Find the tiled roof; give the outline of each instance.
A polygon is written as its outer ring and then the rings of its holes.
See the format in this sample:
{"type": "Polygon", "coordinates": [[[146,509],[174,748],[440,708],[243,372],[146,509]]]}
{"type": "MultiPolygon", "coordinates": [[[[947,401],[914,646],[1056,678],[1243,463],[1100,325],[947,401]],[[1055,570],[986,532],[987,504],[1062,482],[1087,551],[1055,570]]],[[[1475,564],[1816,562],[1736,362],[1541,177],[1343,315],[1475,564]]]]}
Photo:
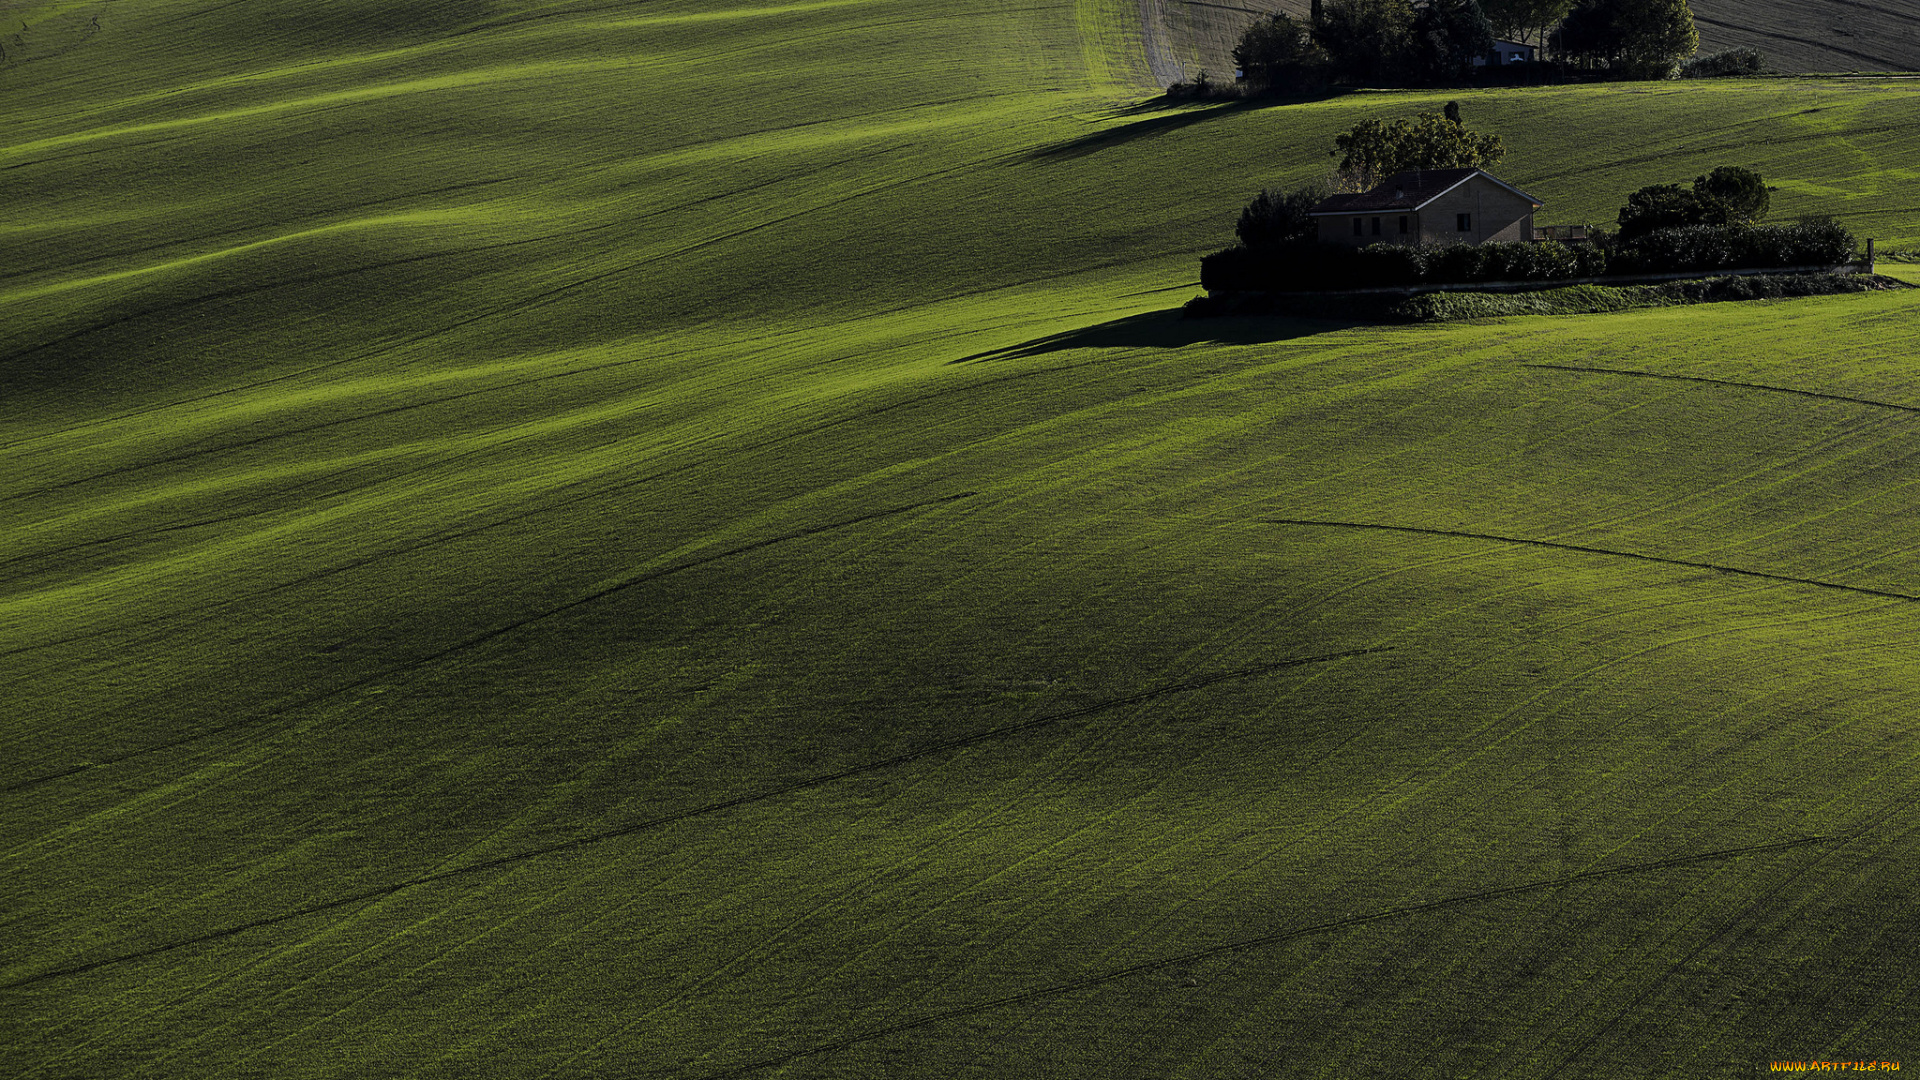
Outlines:
{"type": "MultiPolygon", "coordinates": [[[[1364,213],[1416,209],[1463,182],[1477,173],[1485,174],[1474,168],[1415,170],[1392,175],[1367,192],[1335,194],[1312,208],[1311,215],[1364,213]]],[[[1488,175],[1488,179],[1540,205],[1539,200],[1488,175]]]]}

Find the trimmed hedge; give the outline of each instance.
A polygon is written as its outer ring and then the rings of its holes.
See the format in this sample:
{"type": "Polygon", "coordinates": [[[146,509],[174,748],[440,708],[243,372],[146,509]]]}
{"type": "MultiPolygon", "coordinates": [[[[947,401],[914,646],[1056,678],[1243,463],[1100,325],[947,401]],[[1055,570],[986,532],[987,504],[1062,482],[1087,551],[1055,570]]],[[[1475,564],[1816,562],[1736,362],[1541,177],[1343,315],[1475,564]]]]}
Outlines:
{"type": "Polygon", "coordinates": [[[1188,318],[1276,315],[1357,323],[1415,323],[1523,315],[1571,315],[1717,302],[1808,297],[1912,287],[1881,275],[1809,273],[1743,277],[1721,277],[1675,281],[1649,285],[1610,286],[1586,284],[1511,293],[1462,291],[1429,293],[1413,297],[1242,293],[1195,297],[1182,309],[1188,318]]]}
{"type": "Polygon", "coordinates": [[[1540,243],[1499,242],[1486,244],[1425,247],[1380,243],[1357,249],[1318,244],[1295,245],[1263,250],[1237,246],[1202,258],[1202,286],[1211,292],[1311,292],[1434,284],[1464,284],[1487,281],[1547,281],[1597,275],[1606,269],[1606,251],[1591,245],[1573,247],[1552,241],[1540,243]]]}
{"type": "Polygon", "coordinates": [[[1659,230],[1613,246],[1507,242],[1433,247],[1380,244],[1355,249],[1331,245],[1293,244],[1260,250],[1238,246],[1202,257],[1201,285],[1210,292],[1325,292],[1372,288],[1492,282],[1548,282],[1600,276],[1837,265],[1854,260],[1856,240],[1848,230],[1827,218],[1783,226],[1707,225],[1659,230]]]}
{"type": "Polygon", "coordinates": [[[1731,269],[1763,269],[1796,266],[1830,266],[1855,260],[1856,240],[1851,232],[1831,219],[1812,219],[1795,224],[1771,226],[1725,225],[1702,225],[1658,230],[1617,245],[1611,259],[1615,273],[1657,273],[1731,269]]]}

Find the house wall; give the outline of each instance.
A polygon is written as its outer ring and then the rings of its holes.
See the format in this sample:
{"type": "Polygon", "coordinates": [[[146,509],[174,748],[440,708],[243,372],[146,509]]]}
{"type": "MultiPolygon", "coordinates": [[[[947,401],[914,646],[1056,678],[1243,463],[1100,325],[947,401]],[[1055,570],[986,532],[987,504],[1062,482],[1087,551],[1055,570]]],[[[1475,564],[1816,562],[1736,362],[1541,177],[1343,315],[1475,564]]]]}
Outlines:
{"type": "Polygon", "coordinates": [[[1412,211],[1387,211],[1377,214],[1343,215],[1317,218],[1320,242],[1349,247],[1361,247],[1376,243],[1414,243],[1417,236],[1417,215],[1412,211]],[[1399,218],[1408,217],[1409,233],[1399,233],[1399,218]],[[1379,218],[1381,231],[1377,236],[1371,232],[1371,223],[1374,218],[1379,218]],[[1357,218],[1362,222],[1362,234],[1357,236],[1353,234],[1353,221],[1357,218]]]}
{"type": "Polygon", "coordinates": [[[1419,210],[1418,242],[1429,245],[1461,243],[1481,244],[1494,241],[1531,241],[1533,225],[1533,207],[1529,201],[1481,176],[1477,175],[1419,210]],[[1471,214],[1472,227],[1467,233],[1457,230],[1457,215],[1461,213],[1471,214]]]}
{"type": "Polygon", "coordinates": [[[1341,215],[1316,218],[1320,242],[1349,247],[1361,247],[1380,242],[1437,245],[1461,243],[1481,244],[1493,241],[1531,242],[1533,231],[1533,208],[1530,201],[1485,178],[1477,175],[1417,211],[1387,211],[1376,214],[1341,215]],[[1470,213],[1472,227],[1467,233],[1457,230],[1457,214],[1470,213]],[[1399,233],[1399,219],[1408,218],[1409,232],[1399,233]],[[1372,231],[1372,220],[1378,217],[1382,231],[1376,236],[1372,231]],[[1354,234],[1352,225],[1356,218],[1362,222],[1361,235],[1354,234]]]}

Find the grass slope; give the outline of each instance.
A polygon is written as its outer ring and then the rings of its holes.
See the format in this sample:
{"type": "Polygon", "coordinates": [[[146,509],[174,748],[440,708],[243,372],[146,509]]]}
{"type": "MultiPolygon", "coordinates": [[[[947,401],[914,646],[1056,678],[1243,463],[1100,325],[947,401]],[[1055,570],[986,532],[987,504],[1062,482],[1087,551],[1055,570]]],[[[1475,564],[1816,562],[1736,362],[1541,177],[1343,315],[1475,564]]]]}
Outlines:
{"type": "MultiPolygon", "coordinates": [[[[1147,79],[1130,6],[847,0],[786,5],[131,3],[26,7],[28,26],[100,15],[76,47],[8,67],[6,173],[27,208],[0,232],[0,576],[4,909],[0,1028],[20,1076],[749,1075],[1690,1075],[1743,1072],[1770,1058],[1913,1057],[1915,628],[1920,602],[1911,495],[1919,293],[1390,329],[1171,317],[1249,191],[1317,174],[1332,131],[1440,98],[1357,94],[1305,106],[1148,112],[1126,106],[1147,79]]],[[[1509,138],[1511,179],[1549,199],[1551,220],[1601,219],[1625,189],[1737,161],[1779,183],[1778,212],[1832,211],[1888,243],[1915,244],[1913,83],[1600,87],[1471,95],[1468,115],[1509,138]]]]}

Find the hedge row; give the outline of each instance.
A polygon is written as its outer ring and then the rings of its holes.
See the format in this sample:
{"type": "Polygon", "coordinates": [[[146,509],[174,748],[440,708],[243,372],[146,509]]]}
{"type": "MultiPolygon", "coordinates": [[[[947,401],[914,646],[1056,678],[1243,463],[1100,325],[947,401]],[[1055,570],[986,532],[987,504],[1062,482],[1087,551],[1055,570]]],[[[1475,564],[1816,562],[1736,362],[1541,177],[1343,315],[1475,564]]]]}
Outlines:
{"type": "Polygon", "coordinates": [[[1600,274],[1605,266],[1605,253],[1591,246],[1572,247],[1551,241],[1542,243],[1499,242],[1480,245],[1420,246],[1377,244],[1357,249],[1327,245],[1304,245],[1262,249],[1237,246],[1202,258],[1201,285],[1210,291],[1308,292],[1431,284],[1464,284],[1488,281],[1547,281],[1600,274]]]}
{"type": "Polygon", "coordinates": [[[1830,266],[1852,261],[1857,253],[1854,234],[1831,219],[1814,219],[1795,224],[1774,226],[1702,225],[1659,230],[1617,245],[1610,260],[1613,272],[1621,274],[1680,272],[1700,270],[1761,269],[1797,266],[1830,266]]]}
{"type": "Polygon", "coordinates": [[[1185,304],[1184,315],[1190,318],[1272,315],[1362,323],[1434,322],[1499,316],[1584,314],[1703,303],[1817,296],[1910,287],[1897,280],[1877,275],[1812,273],[1745,277],[1720,277],[1628,286],[1574,285],[1511,293],[1460,291],[1422,294],[1414,297],[1253,293],[1245,292],[1196,297],[1185,304]]]}
{"type": "Polygon", "coordinates": [[[1357,249],[1313,244],[1258,248],[1236,246],[1202,258],[1201,285],[1210,292],[1324,292],[1371,288],[1490,282],[1546,282],[1613,275],[1837,265],[1854,259],[1856,242],[1849,231],[1828,219],[1783,226],[1697,226],[1657,231],[1608,249],[1594,244],[1569,246],[1554,241],[1430,247],[1378,244],[1357,249]]]}

